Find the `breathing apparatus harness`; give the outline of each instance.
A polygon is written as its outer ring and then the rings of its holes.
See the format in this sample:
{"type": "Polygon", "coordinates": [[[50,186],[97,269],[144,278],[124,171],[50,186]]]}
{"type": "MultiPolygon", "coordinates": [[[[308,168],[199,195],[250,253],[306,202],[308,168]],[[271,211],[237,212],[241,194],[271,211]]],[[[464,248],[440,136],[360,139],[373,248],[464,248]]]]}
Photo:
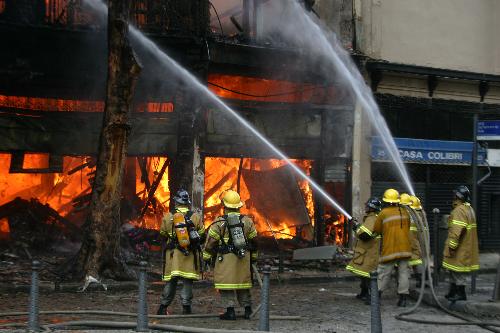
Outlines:
{"type": "Polygon", "coordinates": [[[251,250],[247,239],[244,233],[244,227],[243,218],[246,216],[244,215],[234,213],[230,213],[222,216],[222,230],[220,240],[220,244],[216,249],[218,254],[217,261],[223,261],[223,254],[233,253],[239,258],[245,257],[246,251],[251,250]],[[225,242],[224,236],[228,229],[229,239],[227,243],[225,242]]]}
{"type": "MultiPolygon", "coordinates": [[[[177,249],[187,256],[192,252],[196,251],[201,252],[201,244],[202,242],[201,237],[196,229],[196,227],[191,219],[193,212],[189,210],[190,211],[184,212],[179,210],[174,214],[183,214],[184,219],[184,223],[172,223],[171,235],[173,235],[172,240],[167,247],[172,250],[173,249],[177,249]],[[187,244],[181,241],[179,235],[187,232],[185,240],[183,241],[187,240],[187,244]]],[[[172,221],[174,218],[172,216],[172,221]]]]}

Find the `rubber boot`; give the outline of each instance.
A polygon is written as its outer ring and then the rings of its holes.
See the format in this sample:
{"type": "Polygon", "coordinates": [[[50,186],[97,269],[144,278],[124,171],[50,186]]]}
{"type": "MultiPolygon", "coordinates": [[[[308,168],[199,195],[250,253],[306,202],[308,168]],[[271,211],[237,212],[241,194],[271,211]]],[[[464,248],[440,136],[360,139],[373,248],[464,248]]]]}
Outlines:
{"type": "Polygon", "coordinates": [[[456,289],[456,294],[452,297],[451,297],[447,299],[453,302],[460,301],[466,301],[467,299],[465,288],[465,286],[457,286],[456,289]]]}
{"type": "Polygon", "coordinates": [[[400,293],[399,298],[397,305],[399,307],[406,307],[407,303],[407,295],[405,294],[401,294],[400,293]]]}
{"type": "Polygon", "coordinates": [[[236,320],[235,312],[233,307],[228,307],[225,313],[222,314],[218,317],[222,320],[236,320]]]}
{"type": "Polygon", "coordinates": [[[251,313],[252,315],[252,310],[251,306],[245,306],[244,317],[246,319],[250,319],[251,313]]]}
{"type": "Polygon", "coordinates": [[[167,306],[162,304],[161,303],[157,311],[157,315],[166,315],[168,314],[167,310],[167,306]]]}
{"type": "Polygon", "coordinates": [[[455,298],[457,291],[457,285],[455,283],[451,283],[449,289],[448,293],[445,296],[446,299],[451,300],[453,298],[455,298]]]}
{"type": "Polygon", "coordinates": [[[192,313],[191,305],[183,305],[182,313],[183,315],[187,315],[192,313]]]}
{"type": "Polygon", "coordinates": [[[356,295],[356,298],[362,300],[366,300],[369,296],[369,292],[368,288],[364,287],[362,287],[360,293],[356,295]]]}

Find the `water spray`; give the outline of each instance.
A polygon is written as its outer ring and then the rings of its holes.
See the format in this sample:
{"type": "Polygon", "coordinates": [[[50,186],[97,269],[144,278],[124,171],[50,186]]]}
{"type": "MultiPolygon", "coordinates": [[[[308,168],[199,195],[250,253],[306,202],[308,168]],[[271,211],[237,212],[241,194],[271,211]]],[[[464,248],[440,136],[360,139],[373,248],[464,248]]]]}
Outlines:
{"type": "Polygon", "coordinates": [[[280,15],[289,19],[290,25],[290,30],[280,21],[276,27],[274,32],[282,35],[286,40],[298,43],[300,47],[312,53],[313,57],[318,59],[318,55],[326,57],[339,75],[346,81],[365,112],[369,117],[374,128],[387,150],[392,161],[396,166],[402,180],[405,184],[409,193],[414,195],[415,193],[411,180],[402,160],[392,135],[373,97],[371,90],[366,84],[364,79],[347,52],[337,40],[335,34],[321,27],[317,20],[305,11],[298,1],[290,1],[285,4],[292,10],[287,15],[280,15]]]}
{"type": "MultiPolygon", "coordinates": [[[[236,119],[241,125],[254,135],[274,153],[286,162],[297,175],[304,180],[308,181],[315,190],[319,194],[339,212],[352,221],[352,216],[342,207],[324,190],[303,171],[298,167],[280,150],[274,145],[263,135],[235,111],[228,106],[205,86],[199,81],[188,71],[171,58],[164,52],[151,40],[136,28],[129,24],[130,35],[135,39],[140,42],[142,46],[149,50],[166,68],[175,72],[179,78],[183,79],[189,83],[211,100],[216,105],[236,119]]],[[[86,0],[87,3],[94,9],[104,14],[107,13],[107,6],[100,0],[86,0]]]]}

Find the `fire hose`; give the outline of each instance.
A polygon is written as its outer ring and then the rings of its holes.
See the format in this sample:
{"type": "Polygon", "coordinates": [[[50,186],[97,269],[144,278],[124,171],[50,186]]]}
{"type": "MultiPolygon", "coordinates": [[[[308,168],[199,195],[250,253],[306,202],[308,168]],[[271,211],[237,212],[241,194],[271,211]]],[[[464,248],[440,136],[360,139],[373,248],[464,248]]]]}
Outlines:
{"type": "MultiPolygon", "coordinates": [[[[493,332],[500,332],[500,330],[489,326],[500,327],[500,323],[496,322],[489,322],[472,320],[469,318],[451,310],[442,305],[437,296],[433,285],[433,281],[430,266],[430,258],[431,254],[430,247],[430,237],[428,225],[425,213],[423,214],[424,218],[420,219],[412,209],[408,209],[412,220],[417,224],[418,233],[418,239],[421,248],[423,263],[423,269],[421,273],[421,284],[419,292],[419,296],[415,305],[407,311],[401,313],[395,316],[396,319],[404,321],[424,324],[447,325],[474,325],[493,332]],[[407,316],[415,312],[422,302],[425,291],[426,277],[428,281],[432,296],[438,307],[441,310],[447,314],[462,320],[461,322],[457,321],[444,322],[414,318],[408,318],[407,316]]],[[[433,268],[437,271],[437,266],[433,268]]]]}
{"type": "MultiPolygon", "coordinates": [[[[39,263],[34,261],[32,267],[32,278],[30,294],[29,312],[12,312],[0,313],[0,317],[28,316],[28,323],[8,322],[0,324],[0,328],[17,327],[27,327],[29,331],[39,332],[41,328],[46,331],[56,328],[69,327],[93,327],[122,328],[127,329],[135,327],[137,331],[147,331],[151,329],[163,330],[173,332],[223,333],[235,332],[234,330],[227,330],[158,324],[149,324],[148,317],[155,318],[169,319],[174,318],[197,318],[218,317],[214,314],[186,315],[179,316],[148,315],[146,298],[147,292],[146,280],[147,262],[140,262],[139,283],[138,308],[138,313],[119,312],[96,310],[77,310],[73,311],[69,310],[55,311],[39,311],[38,306],[38,273],[39,263]],[[78,314],[125,316],[137,317],[137,322],[123,322],[91,320],[80,320],[64,322],[52,324],[39,325],[39,314],[79,315],[78,314]]],[[[260,317],[259,326],[260,331],[269,331],[269,319],[288,320],[300,320],[301,318],[297,316],[270,316],[268,307],[269,301],[269,288],[270,266],[264,267],[264,279],[263,288],[261,296],[261,304],[264,304],[263,310],[260,317]]],[[[236,332],[250,332],[248,331],[237,330],[236,332]]]]}

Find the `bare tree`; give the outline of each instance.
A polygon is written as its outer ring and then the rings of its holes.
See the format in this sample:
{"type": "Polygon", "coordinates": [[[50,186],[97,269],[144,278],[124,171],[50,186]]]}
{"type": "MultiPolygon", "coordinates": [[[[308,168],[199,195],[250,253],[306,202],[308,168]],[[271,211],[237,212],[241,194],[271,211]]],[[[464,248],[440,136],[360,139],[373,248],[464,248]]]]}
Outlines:
{"type": "Polygon", "coordinates": [[[105,277],[116,279],[128,278],[126,266],[120,258],[120,203],[122,195],[122,183],[130,126],[128,122],[133,97],[136,84],[141,68],[136,59],[129,41],[128,19],[130,14],[131,0],[108,0],[108,74],[105,107],[97,160],[96,174],[92,192],[90,211],[84,226],[84,234],[81,248],[72,264],[72,277],[79,279],[86,276],[105,277]]]}

